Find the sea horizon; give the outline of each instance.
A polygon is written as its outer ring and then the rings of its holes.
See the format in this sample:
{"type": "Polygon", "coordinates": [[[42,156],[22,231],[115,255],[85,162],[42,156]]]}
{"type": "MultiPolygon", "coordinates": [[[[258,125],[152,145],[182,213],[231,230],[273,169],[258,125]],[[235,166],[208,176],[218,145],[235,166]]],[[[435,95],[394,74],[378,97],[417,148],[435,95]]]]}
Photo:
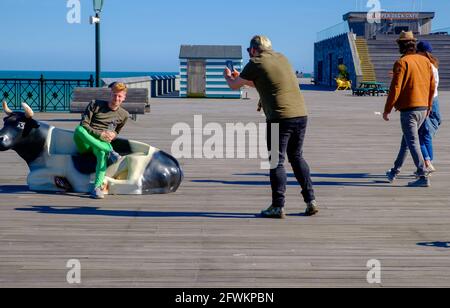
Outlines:
{"type": "MultiPolygon", "coordinates": [[[[46,71],[26,70],[0,70],[0,79],[39,79],[43,75],[45,79],[71,79],[88,80],[91,75],[95,78],[95,71],[55,71],[50,70],[46,71]]],[[[141,72],[125,71],[106,71],[101,73],[101,78],[116,78],[139,77],[145,76],[166,75],[179,75],[179,72],[169,71],[149,72],[145,71],[141,72]]],[[[311,78],[313,74],[311,73],[304,73],[304,78],[311,78]]]]}
{"type": "MultiPolygon", "coordinates": [[[[28,70],[0,70],[0,79],[39,79],[43,75],[45,79],[81,79],[88,80],[91,75],[95,77],[95,71],[66,71],[48,70],[44,71],[28,70]]],[[[140,72],[126,71],[106,71],[101,73],[101,78],[115,78],[138,77],[144,76],[167,75],[178,75],[179,72],[168,71],[162,72],[152,72],[144,71],[140,72]]]]}

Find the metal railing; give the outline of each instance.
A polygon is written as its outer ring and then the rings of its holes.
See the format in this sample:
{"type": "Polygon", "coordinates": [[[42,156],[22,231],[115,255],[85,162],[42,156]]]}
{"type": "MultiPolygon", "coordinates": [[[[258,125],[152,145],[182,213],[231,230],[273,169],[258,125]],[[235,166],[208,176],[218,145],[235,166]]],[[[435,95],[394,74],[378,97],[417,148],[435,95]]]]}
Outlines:
{"type": "Polygon", "coordinates": [[[72,99],[73,89],[76,87],[93,87],[94,83],[94,79],[92,74],[88,80],[64,79],[45,79],[43,75],[38,79],[19,79],[15,78],[3,79],[0,78],[0,101],[6,101],[12,110],[22,110],[21,102],[26,102],[34,111],[43,112],[62,112],[69,111],[70,103],[72,99]]]}
{"type": "Polygon", "coordinates": [[[437,29],[432,31],[432,34],[445,34],[449,35],[450,33],[450,27],[446,27],[448,28],[437,29]]]}
{"type": "Polygon", "coordinates": [[[318,42],[344,34],[350,32],[349,25],[347,21],[346,21],[336,25],[323,30],[317,33],[316,43],[317,42],[318,42]]]}

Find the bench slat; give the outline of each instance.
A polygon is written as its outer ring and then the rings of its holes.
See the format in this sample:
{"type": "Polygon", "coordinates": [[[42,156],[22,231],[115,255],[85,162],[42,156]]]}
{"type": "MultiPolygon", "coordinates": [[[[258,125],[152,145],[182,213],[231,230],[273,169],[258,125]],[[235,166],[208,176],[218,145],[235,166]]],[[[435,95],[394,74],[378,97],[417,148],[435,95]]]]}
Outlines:
{"type": "MultiPolygon", "coordinates": [[[[144,114],[146,110],[148,105],[143,104],[139,103],[126,103],[128,104],[123,103],[121,107],[128,111],[131,114],[144,114]]],[[[90,103],[91,102],[72,102],[70,108],[70,112],[73,113],[84,113],[87,107],[90,103]]]]}
{"type": "MultiPolygon", "coordinates": [[[[109,100],[111,91],[107,88],[75,88],[73,94],[73,101],[91,101],[95,99],[102,100],[109,100]]],[[[129,89],[128,91],[127,98],[124,102],[136,102],[149,103],[148,89],[129,89]]]]}
{"type": "MultiPolygon", "coordinates": [[[[84,113],[88,105],[94,100],[103,100],[107,101],[110,99],[111,91],[109,88],[75,88],[73,92],[73,99],[70,105],[70,113],[84,113]]],[[[128,88],[127,99],[123,102],[122,107],[126,110],[131,114],[144,114],[150,112],[149,97],[149,93],[148,89],[140,88],[128,88]]]]}

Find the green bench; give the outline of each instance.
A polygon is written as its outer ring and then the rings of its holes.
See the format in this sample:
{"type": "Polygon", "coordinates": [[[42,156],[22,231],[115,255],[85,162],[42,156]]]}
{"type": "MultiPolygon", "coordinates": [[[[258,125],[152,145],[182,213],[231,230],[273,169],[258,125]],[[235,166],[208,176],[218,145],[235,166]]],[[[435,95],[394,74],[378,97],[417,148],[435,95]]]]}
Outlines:
{"type": "Polygon", "coordinates": [[[360,87],[352,89],[353,95],[361,96],[370,95],[375,96],[375,95],[379,96],[381,94],[389,94],[389,88],[385,87],[386,86],[382,83],[376,82],[360,82],[360,87]]]}

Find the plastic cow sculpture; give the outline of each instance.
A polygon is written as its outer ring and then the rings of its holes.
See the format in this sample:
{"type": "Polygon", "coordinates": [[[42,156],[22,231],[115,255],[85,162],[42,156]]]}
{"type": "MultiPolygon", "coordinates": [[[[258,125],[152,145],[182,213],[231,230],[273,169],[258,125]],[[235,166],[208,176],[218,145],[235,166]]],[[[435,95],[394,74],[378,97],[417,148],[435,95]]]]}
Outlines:
{"type": "MultiPolygon", "coordinates": [[[[73,139],[73,132],[56,128],[43,122],[39,122],[33,119],[34,112],[26,103],[22,104],[24,112],[12,112],[3,101],[3,109],[6,114],[3,127],[0,131],[0,151],[13,150],[26,161],[30,170],[27,181],[30,191],[71,191],[81,193],[89,192],[92,188],[90,183],[94,179],[96,160],[95,156],[78,155],[73,139]]],[[[135,141],[120,139],[115,139],[112,144],[115,150],[123,156],[118,162],[108,167],[105,182],[105,193],[110,194],[136,195],[147,194],[162,194],[174,192],[178,189],[183,179],[183,172],[177,160],[165,152],[146,144],[135,141]]]]}

